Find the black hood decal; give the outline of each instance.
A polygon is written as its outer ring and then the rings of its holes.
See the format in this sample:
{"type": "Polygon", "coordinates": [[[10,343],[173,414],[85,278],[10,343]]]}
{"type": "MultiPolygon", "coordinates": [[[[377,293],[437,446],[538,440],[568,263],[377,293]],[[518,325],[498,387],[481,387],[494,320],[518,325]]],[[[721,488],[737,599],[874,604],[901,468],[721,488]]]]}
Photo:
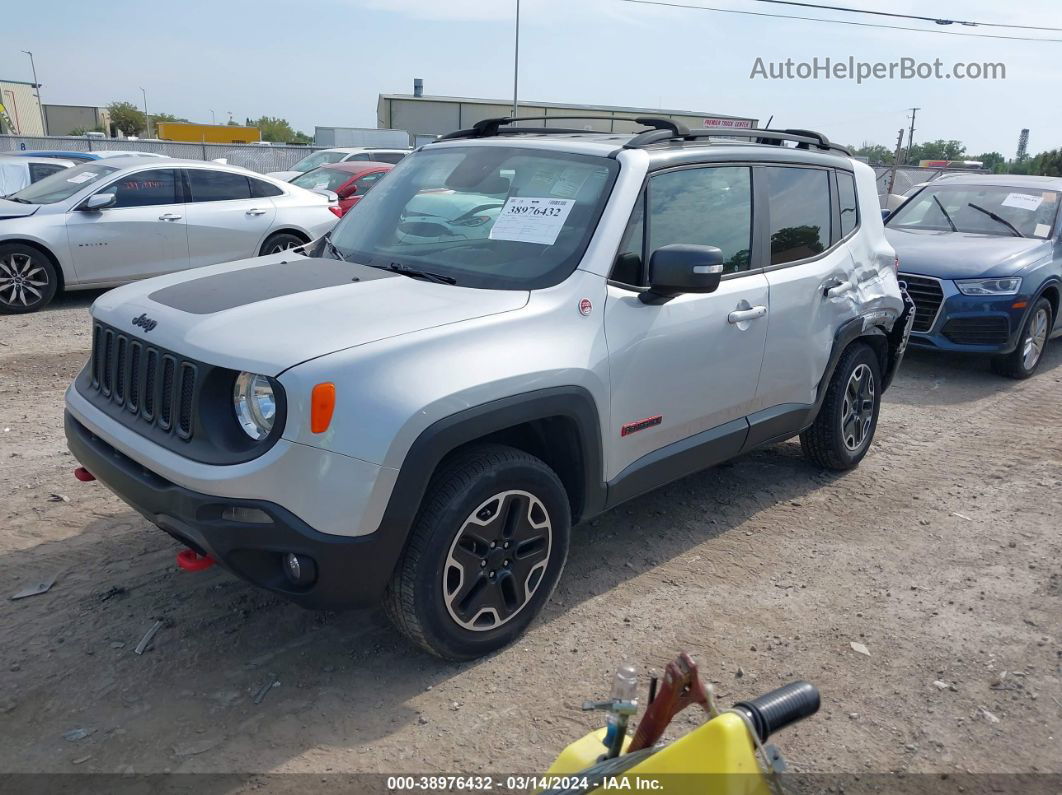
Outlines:
{"type": "Polygon", "coordinates": [[[396,274],[380,269],[333,259],[315,258],[302,258],[251,267],[189,280],[153,292],[148,296],[154,302],[193,314],[210,314],[249,304],[298,293],[383,278],[395,278],[396,274]]]}

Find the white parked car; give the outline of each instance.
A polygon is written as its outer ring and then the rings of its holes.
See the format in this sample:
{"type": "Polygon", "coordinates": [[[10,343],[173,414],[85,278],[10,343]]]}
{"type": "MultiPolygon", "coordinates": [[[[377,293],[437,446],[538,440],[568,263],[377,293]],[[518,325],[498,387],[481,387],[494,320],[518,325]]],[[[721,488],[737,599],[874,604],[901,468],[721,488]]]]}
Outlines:
{"type": "Polygon", "coordinates": [[[370,147],[348,147],[320,150],[308,155],[293,165],[290,170],[269,172],[268,176],[287,181],[314,168],[331,163],[354,161],[370,161],[396,164],[410,153],[411,149],[401,149],[370,147]]]}
{"type": "Polygon", "coordinates": [[[71,160],[66,160],[54,158],[39,158],[8,156],[0,157],[0,197],[13,193],[29,185],[55,173],[72,167],[76,164],[71,160]]]}
{"type": "Polygon", "coordinates": [[[283,251],[320,237],[338,221],[336,195],[314,192],[232,166],[173,159],[115,158],[89,163],[54,174],[0,200],[0,314],[33,312],[45,306],[59,290],[108,287],[165,273],[283,251]]]}

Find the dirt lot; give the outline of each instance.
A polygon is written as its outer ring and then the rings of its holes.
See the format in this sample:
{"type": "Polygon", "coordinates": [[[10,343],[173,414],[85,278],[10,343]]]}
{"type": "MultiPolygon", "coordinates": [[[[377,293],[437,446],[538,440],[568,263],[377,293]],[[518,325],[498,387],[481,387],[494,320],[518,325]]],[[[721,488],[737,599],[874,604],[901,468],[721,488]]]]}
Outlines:
{"type": "Polygon", "coordinates": [[[883,409],[876,445],[858,470],[837,478],[804,464],[796,442],[779,445],[674,484],[576,529],[566,575],[544,614],[521,642],[489,659],[458,665],[439,663],[397,638],[378,613],[316,614],[288,605],[217,570],[187,575],[173,565],[177,546],[98,484],[76,483],[62,433],[62,395],[90,348],[86,309],[93,295],[81,295],[34,316],[0,318],[0,582],[7,596],[36,579],[59,574],[50,593],[18,601],[0,600],[0,771],[542,772],[561,747],[602,720],[577,709],[583,698],[605,696],[611,672],[622,659],[659,666],[683,648],[695,655],[727,704],[802,677],[822,687],[823,711],[778,739],[792,764],[806,771],[1062,772],[1062,541],[1058,521],[1062,480],[1062,344],[1056,342],[1037,377],[1022,384],[998,379],[977,362],[954,363],[911,353],[883,409]],[[165,622],[149,651],[139,657],[132,649],[157,619],[165,622]],[[865,644],[869,657],[852,650],[851,642],[865,644]]]}

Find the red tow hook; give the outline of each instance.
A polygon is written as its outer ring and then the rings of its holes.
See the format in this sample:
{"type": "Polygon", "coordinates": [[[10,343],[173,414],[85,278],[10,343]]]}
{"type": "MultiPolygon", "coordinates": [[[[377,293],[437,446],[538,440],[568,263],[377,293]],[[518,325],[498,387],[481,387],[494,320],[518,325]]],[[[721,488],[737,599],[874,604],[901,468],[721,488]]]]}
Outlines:
{"type": "Polygon", "coordinates": [[[187,548],[177,553],[176,560],[178,567],[185,571],[192,572],[196,572],[206,570],[215,564],[215,560],[208,556],[199,555],[195,550],[187,548]]]}
{"type": "Polygon", "coordinates": [[[83,482],[91,482],[96,480],[95,476],[84,467],[77,467],[74,471],[74,475],[77,480],[83,482]]]}

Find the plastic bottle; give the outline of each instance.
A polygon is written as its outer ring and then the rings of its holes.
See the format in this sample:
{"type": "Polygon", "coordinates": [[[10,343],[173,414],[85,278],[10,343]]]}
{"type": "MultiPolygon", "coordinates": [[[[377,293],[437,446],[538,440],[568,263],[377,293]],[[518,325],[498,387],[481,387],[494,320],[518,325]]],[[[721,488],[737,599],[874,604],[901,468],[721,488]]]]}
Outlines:
{"type": "MultiPolygon", "coordinates": [[[[628,663],[624,663],[617,670],[614,678],[610,695],[610,702],[629,702],[633,705],[637,703],[636,695],[638,684],[638,677],[636,668],[628,663]]],[[[613,710],[608,711],[606,722],[606,735],[603,742],[609,748],[618,750],[622,743],[624,733],[625,735],[630,713],[613,710]]]]}

